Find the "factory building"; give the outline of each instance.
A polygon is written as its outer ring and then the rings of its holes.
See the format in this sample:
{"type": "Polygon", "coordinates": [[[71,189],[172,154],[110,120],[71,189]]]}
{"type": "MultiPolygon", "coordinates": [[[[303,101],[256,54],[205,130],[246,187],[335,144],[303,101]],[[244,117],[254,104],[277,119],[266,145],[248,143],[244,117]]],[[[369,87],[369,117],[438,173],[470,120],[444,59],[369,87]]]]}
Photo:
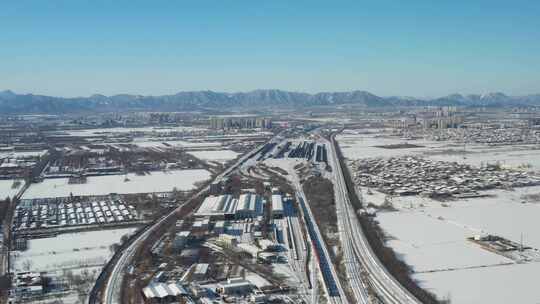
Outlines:
{"type": "Polygon", "coordinates": [[[212,220],[218,220],[240,218],[253,218],[263,214],[263,200],[261,196],[253,193],[247,193],[240,195],[239,200],[230,195],[208,196],[203,202],[195,214],[195,216],[208,218],[212,220]]]}
{"type": "Polygon", "coordinates": [[[183,297],[188,295],[187,291],[179,284],[175,283],[158,283],[152,282],[146,287],[142,291],[145,299],[145,303],[178,303],[183,297]]]}
{"type": "Polygon", "coordinates": [[[249,281],[245,280],[241,278],[232,278],[224,282],[217,283],[217,287],[216,291],[221,294],[228,295],[249,295],[253,289],[253,284],[249,281]]]}
{"type": "Polygon", "coordinates": [[[240,195],[238,207],[236,214],[238,218],[253,218],[263,214],[263,206],[262,197],[256,194],[252,193],[246,193],[241,195],[240,195]]]}
{"type": "Polygon", "coordinates": [[[201,281],[205,279],[207,275],[209,267],[209,264],[207,263],[198,263],[200,264],[196,264],[196,265],[191,276],[191,279],[194,281],[201,281]]]}
{"type": "Polygon", "coordinates": [[[209,217],[212,219],[216,219],[233,218],[236,213],[238,205],[238,200],[231,195],[227,194],[226,195],[214,196],[209,196],[205,198],[205,199],[195,214],[195,216],[202,217],[209,217]]]}
{"type": "Polygon", "coordinates": [[[176,233],[173,244],[173,248],[177,250],[183,249],[188,241],[190,236],[190,231],[181,231],[177,233],[176,233]]]}
{"type": "Polygon", "coordinates": [[[215,225],[213,230],[214,234],[219,235],[225,233],[225,221],[221,220],[220,221],[216,221],[215,225]]]}
{"type": "Polygon", "coordinates": [[[283,199],[281,195],[279,194],[273,194],[272,197],[272,210],[271,210],[273,219],[274,218],[282,218],[284,213],[283,203],[283,199]]]}

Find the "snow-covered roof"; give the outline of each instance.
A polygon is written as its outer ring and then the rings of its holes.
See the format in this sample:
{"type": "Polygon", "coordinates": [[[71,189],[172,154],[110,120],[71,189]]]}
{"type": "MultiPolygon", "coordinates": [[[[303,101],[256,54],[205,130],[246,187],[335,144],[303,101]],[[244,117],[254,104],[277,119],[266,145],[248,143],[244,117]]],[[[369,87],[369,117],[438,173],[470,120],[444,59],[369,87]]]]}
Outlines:
{"type": "Polygon", "coordinates": [[[223,214],[235,214],[238,203],[238,200],[234,199],[231,195],[221,195],[219,196],[209,196],[205,198],[205,199],[197,211],[197,215],[202,215],[223,214]]]}
{"type": "Polygon", "coordinates": [[[143,289],[143,293],[147,299],[154,298],[164,298],[168,296],[178,296],[186,293],[185,289],[180,285],[176,283],[157,283],[153,282],[143,289]]]}
{"type": "Polygon", "coordinates": [[[272,194],[272,211],[277,212],[283,212],[283,201],[282,196],[278,194],[274,194],[273,196],[272,194]]]}

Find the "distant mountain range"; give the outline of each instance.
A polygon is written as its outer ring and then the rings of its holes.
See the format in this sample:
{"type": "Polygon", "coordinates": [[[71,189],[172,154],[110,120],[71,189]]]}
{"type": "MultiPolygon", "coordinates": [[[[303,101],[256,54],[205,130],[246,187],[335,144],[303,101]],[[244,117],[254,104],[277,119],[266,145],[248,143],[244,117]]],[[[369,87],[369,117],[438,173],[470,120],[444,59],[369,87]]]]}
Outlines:
{"type": "Polygon", "coordinates": [[[492,93],[481,95],[466,95],[454,94],[439,98],[425,99],[410,97],[380,97],[365,91],[337,92],[324,92],[313,94],[276,90],[256,90],[248,92],[227,93],[208,91],[194,91],[182,92],[172,95],[152,96],[130,95],[124,94],[111,96],[95,95],[87,97],[66,98],[29,94],[17,94],[11,91],[0,91],[0,114],[47,114],[120,111],[179,111],[212,109],[217,110],[241,108],[248,109],[280,107],[302,107],[352,104],[370,108],[377,107],[439,106],[515,106],[540,105],[540,94],[523,96],[508,96],[502,93],[492,93]]]}

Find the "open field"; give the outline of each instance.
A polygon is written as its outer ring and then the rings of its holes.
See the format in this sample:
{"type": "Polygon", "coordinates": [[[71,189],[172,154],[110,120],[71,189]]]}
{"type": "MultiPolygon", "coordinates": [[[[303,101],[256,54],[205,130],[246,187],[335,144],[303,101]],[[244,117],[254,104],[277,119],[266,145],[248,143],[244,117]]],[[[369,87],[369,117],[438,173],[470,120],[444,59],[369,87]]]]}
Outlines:
{"type": "Polygon", "coordinates": [[[215,161],[223,163],[234,159],[240,155],[236,152],[229,150],[208,150],[204,151],[193,151],[187,152],[190,154],[199,159],[206,161],[215,161]]]}
{"type": "Polygon", "coordinates": [[[47,152],[47,150],[38,150],[34,151],[12,151],[0,152],[0,159],[7,158],[22,158],[39,157],[45,155],[47,152]]]}
{"type": "Polygon", "coordinates": [[[422,282],[423,286],[436,293],[451,300],[451,303],[471,304],[476,303],[539,303],[540,299],[537,277],[540,272],[540,263],[532,264],[514,264],[510,266],[504,266],[435,273],[427,273],[415,275],[416,279],[422,282]]]}
{"type": "Polygon", "coordinates": [[[115,128],[102,128],[92,129],[74,130],[66,131],[66,133],[72,136],[92,136],[108,134],[117,134],[137,132],[152,133],[161,133],[182,132],[201,131],[206,129],[190,127],[135,127],[129,128],[117,127],[115,128]]]}
{"type": "Polygon", "coordinates": [[[42,183],[32,184],[22,197],[26,199],[58,197],[66,197],[72,195],[105,195],[111,193],[125,194],[138,193],[163,192],[172,191],[175,186],[177,190],[190,190],[195,188],[195,183],[210,179],[210,174],[207,170],[196,169],[194,170],[156,171],[146,175],[127,174],[127,182],[124,175],[90,176],[85,184],[69,184],[67,178],[57,178],[45,179],[42,183]]]}
{"type": "Polygon", "coordinates": [[[491,146],[478,144],[464,145],[462,143],[438,141],[432,141],[421,139],[403,139],[392,136],[379,136],[372,134],[344,134],[337,137],[345,157],[352,159],[366,158],[383,156],[386,157],[391,157],[407,155],[413,155],[425,157],[435,160],[446,161],[452,161],[477,166],[499,163],[504,167],[513,168],[522,168],[528,170],[540,170],[540,145],[515,145],[491,146]],[[396,149],[387,149],[380,147],[390,145],[405,144],[420,146],[396,149]]]}
{"type": "Polygon", "coordinates": [[[104,264],[113,254],[109,247],[113,244],[118,243],[122,236],[134,232],[137,228],[122,228],[124,229],[92,231],[66,234],[62,234],[52,238],[32,239],[28,241],[28,250],[21,252],[13,252],[14,262],[13,267],[15,271],[51,271],[66,268],[82,268],[104,264]]]}
{"type": "Polygon", "coordinates": [[[163,148],[167,147],[188,148],[201,148],[214,147],[218,147],[222,146],[222,142],[196,142],[192,141],[174,140],[173,141],[169,140],[164,140],[166,141],[145,138],[144,140],[139,140],[132,142],[140,147],[154,147],[163,148]]]}
{"type": "Polygon", "coordinates": [[[9,196],[10,198],[16,195],[22,188],[25,182],[21,180],[19,187],[13,188],[14,180],[9,179],[11,180],[0,180],[0,200],[2,200],[9,196]]]}
{"type": "Polygon", "coordinates": [[[540,171],[540,146],[536,145],[520,145],[504,146],[488,147],[480,145],[472,145],[466,146],[464,151],[463,146],[455,148],[449,151],[445,151],[441,149],[441,151],[434,150],[425,154],[429,157],[436,160],[453,161],[478,166],[489,163],[492,164],[499,162],[503,167],[516,168],[522,167],[527,170],[531,170],[540,171]]]}

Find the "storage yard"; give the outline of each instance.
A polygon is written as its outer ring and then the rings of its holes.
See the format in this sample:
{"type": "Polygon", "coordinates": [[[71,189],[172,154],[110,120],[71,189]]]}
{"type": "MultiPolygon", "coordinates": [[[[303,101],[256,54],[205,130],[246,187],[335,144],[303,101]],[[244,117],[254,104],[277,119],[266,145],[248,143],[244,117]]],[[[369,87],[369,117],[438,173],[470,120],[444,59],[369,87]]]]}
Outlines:
{"type": "Polygon", "coordinates": [[[106,224],[117,224],[130,221],[137,220],[137,213],[134,206],[128,204],[120,198],[114,199],[107,199],[96,201],[85,201],[73,203],[68,200],[63,201],[51,200],[23,200],[15,209],[15,211],[12,229],[18,234],[28,230],[66,227],[69,226],[77,226],[106,224]]]}

